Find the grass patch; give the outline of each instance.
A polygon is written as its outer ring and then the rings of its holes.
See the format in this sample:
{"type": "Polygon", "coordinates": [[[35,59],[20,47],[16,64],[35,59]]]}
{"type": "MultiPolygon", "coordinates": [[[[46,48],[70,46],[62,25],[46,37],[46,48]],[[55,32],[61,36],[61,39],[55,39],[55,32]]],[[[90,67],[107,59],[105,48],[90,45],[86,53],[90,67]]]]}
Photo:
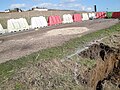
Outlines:
{"type": "Polygon", "coordinates": [[[96,62],[95,60],[91,60],[87,58],[83,58],[85,59],[81,59],[79,62],[81,65],[86,66],[86,67],[91,69],[95,66],[96,62]]]}
{"type": "MultiPolygon", "coordinates": [[[[45,49],[38,52],[36,52],[30,55],[26,56],[23,57],[16,60],[11,60],[7,62],[0,64],[0,83],[1,85],[4,81],[5,80],[10,78],[11,76],[12,75],[21,68],[25,67],[25,66],[30,64],[35,63],[39,60],[46,60],[56,58],[60,58],[60,59],[64,57],[75,50],[77,48],[81,46],[84,46],[86,42],[90,42],[92,40],[98,39],[103,37],[106,36],[111,35],[111,34],[120,32],[120,23],[118,24],[117,24],[107,29],[101,30],[85,35],[84,36],[73,39],[72,39],[69,41],[65,43],[61,46],[45,49]]],[[[87,64],[87,65],[91,64],[91,62],[87,64]]],[[[19,87],[19,85],[16,86],[19,87]]]]}
{"type": "Polygon", "coordinates": [[[90,69],[92,69],[96,64],[96,60],[93,59],[92,61],[90,58],[83,58],[77,55],[74,56],[70,59],[77,61],[77,63],[90,69]]]}

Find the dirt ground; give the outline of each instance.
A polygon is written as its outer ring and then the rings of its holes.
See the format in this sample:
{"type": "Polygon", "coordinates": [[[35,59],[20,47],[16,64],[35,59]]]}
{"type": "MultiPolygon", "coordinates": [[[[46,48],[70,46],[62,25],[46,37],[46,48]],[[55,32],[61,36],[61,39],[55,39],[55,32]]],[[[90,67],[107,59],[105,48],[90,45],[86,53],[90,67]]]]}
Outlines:
{"type": "Polygon", "coordinates": [[[78,23],[66,24],[58,25],[50,27],[48,27],[34,31],[33,30],[25,32],[21,32],[14,34],[2,36],[0,36],[0,63],[6,62],[7,61],[11,59],[16,59],[26,55],[28,55],[34,52],[38,51],[42,49],[50,48],[51,47],[58,46],[71,39],[72,38],[74,38],[83,35],[87,33],[94,32],[94,31],[104,29],[116,24],[116,23],[120,22],[116,19],[98,19],[96,20],[86,21],[78,23]]]}

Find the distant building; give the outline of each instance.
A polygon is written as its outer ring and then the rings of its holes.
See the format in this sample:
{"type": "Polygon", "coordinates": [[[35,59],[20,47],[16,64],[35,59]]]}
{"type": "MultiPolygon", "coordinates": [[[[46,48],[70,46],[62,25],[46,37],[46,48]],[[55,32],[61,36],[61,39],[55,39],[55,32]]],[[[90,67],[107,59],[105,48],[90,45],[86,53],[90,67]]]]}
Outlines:
{"type": "Polygon", "coordinates": [[[10,12],[10,9],[8,9],[3,12],[8,13],[10,12]]]}
{"type": "Polygon", "coordinates": [[[18,8],[13,8],[15,9],[7,9],[4,11],[5,13],[14,12],[20,12],[24,11],[18,8]]]}
{"type": "Polygon", "coordinates": [[[13,8],[15,9],[10,11],[17,12],[21,12],[23,11],[19,8],[13,8]]]}
{"type": "Polygon", "coordinates": [[[33,8],[32,9],[32,10],[37,11],[48,11],[48,9],[43,7],[35,7],[33,8]]]}

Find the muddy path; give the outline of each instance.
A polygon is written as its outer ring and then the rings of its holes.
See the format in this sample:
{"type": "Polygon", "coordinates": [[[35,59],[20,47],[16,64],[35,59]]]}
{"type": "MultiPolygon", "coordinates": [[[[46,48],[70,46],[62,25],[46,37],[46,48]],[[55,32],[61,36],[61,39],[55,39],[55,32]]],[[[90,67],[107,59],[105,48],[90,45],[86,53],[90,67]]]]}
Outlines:
{"type": "Polygon", "coordinates": [[[11,59],[16,59],[26,55],[32,54],[31,53],[39,51],[39,50],[48,48],[61,45],[65,42],[70,40],[71,38],[80,37],[82,35],[99,30],[107,28],[113,25],[114,25],[119,22],[117,19],[102,19],[100,20],[86,21],[78,23],[66,24],[54,26],[41,29],[36,31],[22,32],[14,34],[2,36],[0,38],[0,63],[5,62],[11,59]]]}

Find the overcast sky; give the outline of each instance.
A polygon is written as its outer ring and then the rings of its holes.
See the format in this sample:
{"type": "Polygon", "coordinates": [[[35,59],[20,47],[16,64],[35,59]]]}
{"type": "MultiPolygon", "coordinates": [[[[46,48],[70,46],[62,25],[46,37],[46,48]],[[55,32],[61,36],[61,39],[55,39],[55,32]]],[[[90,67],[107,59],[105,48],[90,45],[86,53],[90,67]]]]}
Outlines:
{"type": "Polygon", "coordinates": [[[37,6],[40,7],[45,7],[53,9],[60,9],[75,10],[82,10],[89,11],[93,11],[93,6],[96,5],[97,5],[98,11],[107,11],[105,10],[112,11],[120,11],[120,0],[1,0],[0,5],[0,11],[4,11],[3,10],[11,8],[11,9],[14,8],[20,8],[25,10],[30,9],[33,7],[37,6]]]}

